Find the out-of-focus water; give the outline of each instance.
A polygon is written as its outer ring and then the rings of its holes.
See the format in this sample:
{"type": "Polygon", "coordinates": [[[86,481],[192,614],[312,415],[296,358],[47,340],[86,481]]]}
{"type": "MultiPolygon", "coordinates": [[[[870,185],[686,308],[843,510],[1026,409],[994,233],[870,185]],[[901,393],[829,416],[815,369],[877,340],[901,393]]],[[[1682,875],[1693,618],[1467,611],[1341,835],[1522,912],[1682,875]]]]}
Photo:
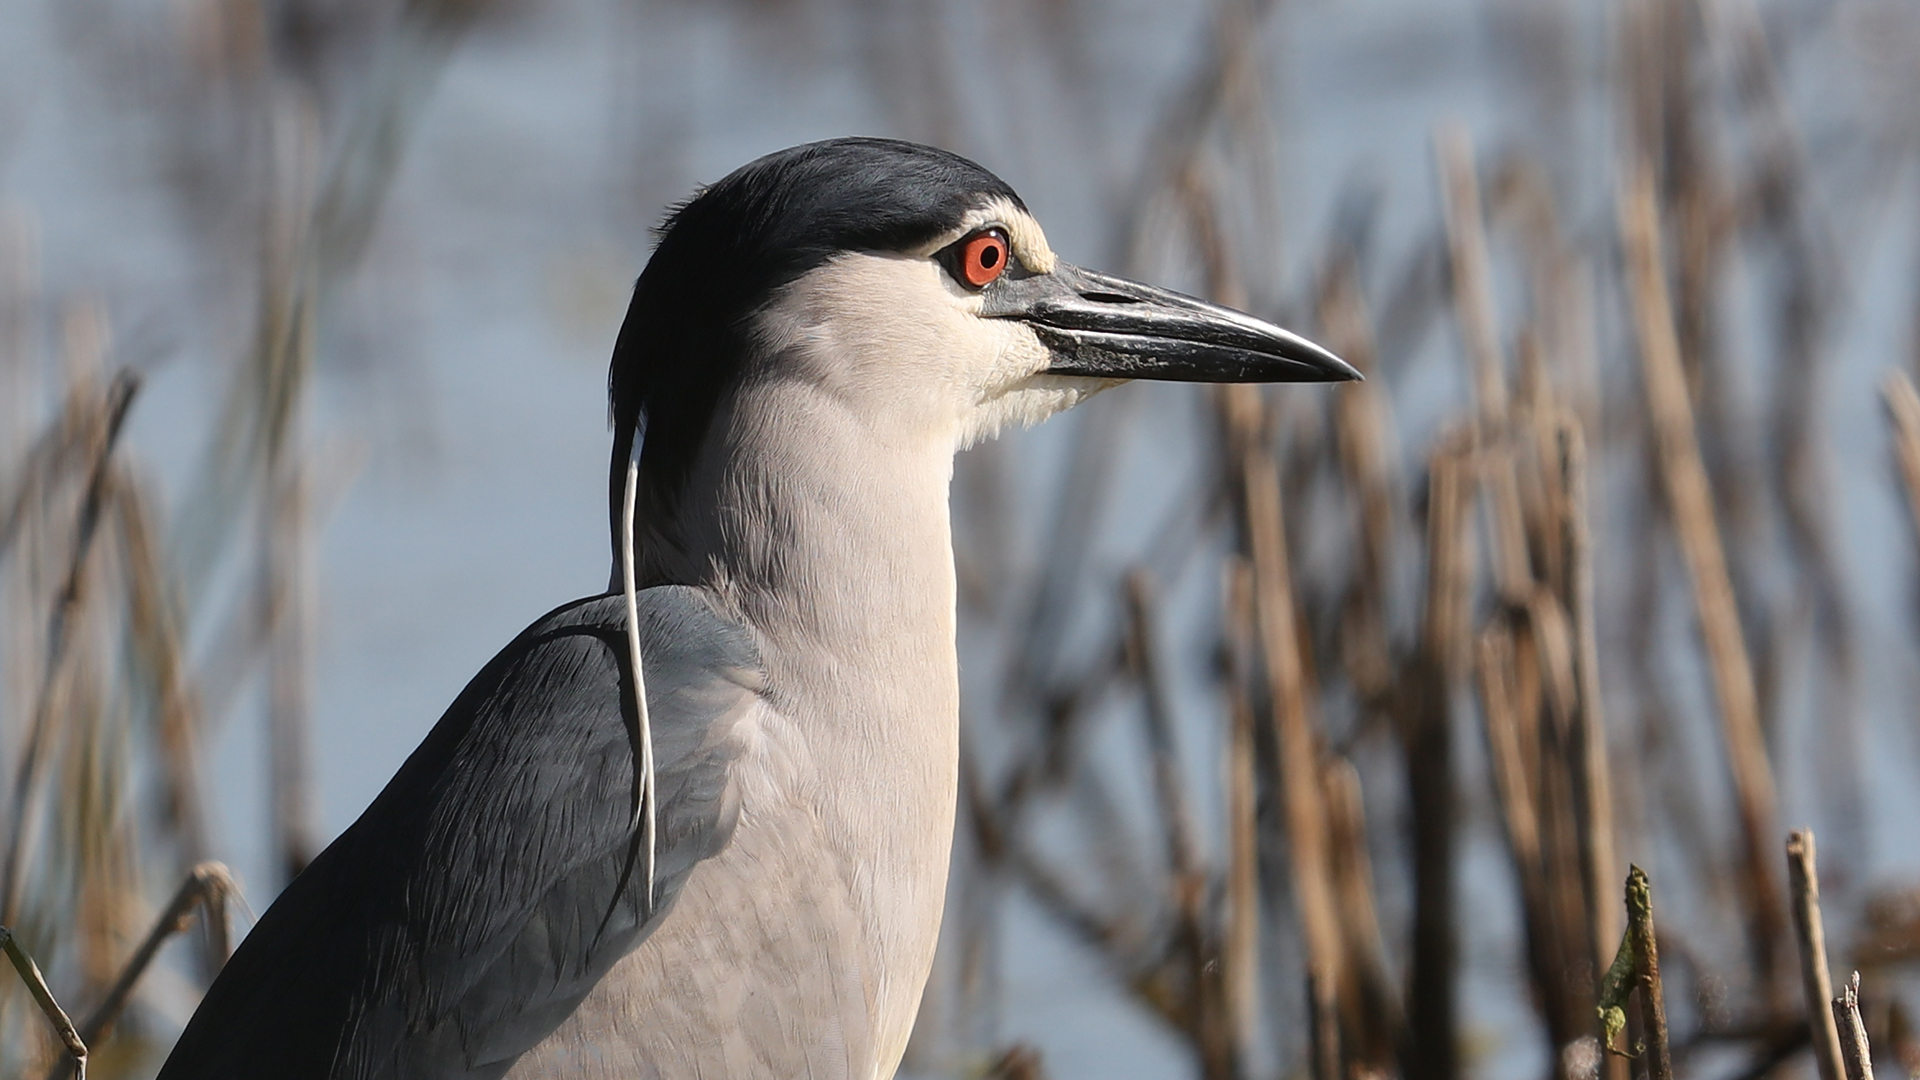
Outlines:
{"type": "MultiPolygon", "coordinates": [[[[530,620],[606,583],[604,365],[653,222],[671,200],[765,151],[843,133],[915,134],[877,86],[857,21],[880,16],[862,5],[524,3],[454,53],[421,114],[365,263],[326,311],[312,432],[326,497],[314,734],[320,821],[329,837],[353,821],[472,673],[530,620]]],[[[0,201],[39,222],[45,295],[56,304],[97,295],[112,317],[123,358],[153,371],[133,418],[130,443],[176,499],[214,423],[224,366],[245,343],[247,296],[210,303],[209,288],[247,275],[205,265],[205,247],[170,195],[134,78],[105,79],[80,19],[47,0],[3,0],[0,42],[0,201]]],[[[1397,256],[1436,221],[1429,145],[1438,120],[1464,119],[1487,146],[1534,133],[1531,103],[1516,100],[1479,0],[1316,0],[1282,6],[1261,45],[1282,137],[1288,275],[1298,281],[1344,183],[1364,174],[1385,190],[1380,247],[1397,256]]],[[[956,5],[941,12],[961,76],[954,143],[1018,187],[1065,258],[1095,265],[1114,260],[1104,201],[1139,170],[1149,127],[1208,47],[1205,3],[1113,3],[1082,44],[1087,67],[1076,76],[1045,71],[1048,52],[1008,34],[1023,25],[1004,5],[956,5]],[[1066,77],[1092,83],[1101,131],[1055,85],[1066,77]],[[967,79],[967,57],[992,54],[992,81],[967,79]]],[[[1904,709],[1915,687],[1905,624],[1906,527],[1888,484],[1873,382],[1903,346],[1894,285],[1906,270],[1904,247],[1881,239],[1913,224],[1897,218],[1872,234],[1848,234],[1850,303],[1886,316],[1856,319],[1832,353],[1829,418],[1849,582],[1860,625],[1870,760],[1869,781],[1890,822],[1909,815],[1913,744],[1904,709]]],[[[1003,1036],[1039,1044],[1057,1077],[1160,1077],[1186,1068],[1179,1046],[1104,985],[1095,962],[1018,903],[1010,915],[1003,1036]]],[[[247,879],[256,908],[268,902],[263,741],[257,722],[228,723],[212,746],[217,852],[247,879]]],[[[1482,942],[1466,975],[1473,1035],[1501,1076],[1537,1072],[1540,1051],[1507,1022],[1524,1010],[1514,942],[1482,942]]],[[[1606,230],[1608,121],[1602,108],[1581,106],[1558,136],[1589,151],[1593,173],[1560,177],[1592,215],[1571,227],[1606,230]]],[[[1451,341],[1393,376],[1414,403],[1406,445],[1459,399],[1451,341]]],[[[1605,74],[1603,5],[1577,4],[1576,84],[1597,86],[1605,74]]],[[[1894,825],[1879,826],[1862,877],[1891,877],[1920,863],[1920,845],[1894,825]]],[[[1510,904],[1503,855],[1476,841],[1463,876],[1488,905],[1510,904]]],[[[1057,469],[1061,433],[1045,429],[1017,437],[1012,468],[1057,469]]],[[[1178,458],[1132,453],[1126,483],[1160,491],[1178,484],[1178,458]]],[[[1819,810],[1788,769],[1784,793],[1788,822],[1819,810]]],[[[1797,753],[1818,737],[1817,725],[1788,732],[1797,753]]],[[[127,7],[163,27],[148,4],[127,7]]]]}

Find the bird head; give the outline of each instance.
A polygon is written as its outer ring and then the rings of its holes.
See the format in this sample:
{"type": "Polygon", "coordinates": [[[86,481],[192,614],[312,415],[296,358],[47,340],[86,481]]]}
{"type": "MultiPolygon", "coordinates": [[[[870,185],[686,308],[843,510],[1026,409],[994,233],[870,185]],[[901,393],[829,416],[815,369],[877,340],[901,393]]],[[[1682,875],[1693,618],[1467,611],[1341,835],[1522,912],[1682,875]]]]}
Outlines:
{"type": "Polygon", "coordinates": [[[636,430],[646,430],[639,469],[654,497],[673,501],[726,395],[752,380],[798,380],[880,431],[949,441],[956,449],[1010,424],[1035,422],[1121,381],[1143,379],[1212,382],[1319,382],[1357,379],[1357,371],[1305,338],[1247,314],[1159,288],[1071,265],[1054,255],[1038,222],[1007,183],[963,157],[894,139],[849,138],[809,144],[762,157],[697,193],[669,215],[635,293],[612,358],[610,395],[616,438],[613,493],[616,500],[636,430]]]}

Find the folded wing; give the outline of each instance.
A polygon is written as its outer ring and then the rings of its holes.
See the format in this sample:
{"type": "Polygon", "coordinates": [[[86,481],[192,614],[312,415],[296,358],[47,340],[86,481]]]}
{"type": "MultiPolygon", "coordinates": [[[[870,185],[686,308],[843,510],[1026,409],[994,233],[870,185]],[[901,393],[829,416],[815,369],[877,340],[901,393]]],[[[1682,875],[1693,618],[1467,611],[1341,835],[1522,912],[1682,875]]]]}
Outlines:
{"type": "Polygon", "coordinates": [[[497,1077],[564,1020],[605,972],[667,917],[690,871],[726,846],[739,813],[732,768],[750,737],[762,680],[751,636],[694,587],[664,586],[642,591],[638,605],[659,792],[656,885],[651,898],[636,819],[638,745],[621,596],[598,597],[561,608],[530,628],[477,675],[372,805],[278,898],[217,979],[161,1072],[161,1080],[208,1077],[367,1080],[386,1078],[497,1077]]]}

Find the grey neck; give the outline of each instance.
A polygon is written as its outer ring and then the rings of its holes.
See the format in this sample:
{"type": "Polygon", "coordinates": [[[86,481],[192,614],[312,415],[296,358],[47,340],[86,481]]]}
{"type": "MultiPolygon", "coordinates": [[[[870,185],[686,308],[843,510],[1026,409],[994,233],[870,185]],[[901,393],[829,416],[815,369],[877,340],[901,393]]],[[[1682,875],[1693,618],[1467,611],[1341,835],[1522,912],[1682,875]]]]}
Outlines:
{"type": "MultiPolygon", "coordinates": [[[[780,719],[762,730],[783,765],[751,768],[773,779],[755,815],[803,814],[840,856],[822,867],[859,867],[860,874],[832,885],[865,925],[857,955],[877,973],[908,966],[925,973],[937,935],[957,796],[959,691],[955,639],[955,578],[947,507],[955,438],[950,430],[873,420],[888,410],[859,407],[827,381],[773,377],[738,390],[716,416],[685,493],[672,514],[645,523],[642,550],[647,579],[708,585],[752,628],[761,651],[769,704],[780,719]]],[[[874,991],[888,998],[902,1047],[922,981],[918,977],[874,991]]]]}
{"type": "Polygon", "coordinates": [[[815,379],[761,376],[736,389],[720,406],[680,497],[664,514],[643,490],[636,523],[639,581],[700,583],[716,589],[761,634],[770,672],[796,690],[813,679],[803,665],[860,651],[882,677],[911,667],[923,678],[934,661],[947,682],[953,665],[954,581],[948,502],[955,437],[938,426],[895,422],[815,379]]]}

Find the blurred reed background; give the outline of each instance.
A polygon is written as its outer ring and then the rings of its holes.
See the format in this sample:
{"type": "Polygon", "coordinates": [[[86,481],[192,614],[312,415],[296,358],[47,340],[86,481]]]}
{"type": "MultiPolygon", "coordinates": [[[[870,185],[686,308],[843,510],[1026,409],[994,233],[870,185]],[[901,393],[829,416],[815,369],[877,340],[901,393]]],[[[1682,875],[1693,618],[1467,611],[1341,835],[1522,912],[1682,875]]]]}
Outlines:
{"type": "MultiPolygon", "coordinates": [[[[1793,928],[1807,892],[1786,851],[1788,827],[1813,826],[1834,978],[1854,969],[1878,1067],[1920,1073],[1920,724],[1920,394],[1919,9],[1906,0],[988,0],[173,0],[5,0],[0,79],[0,913],[91,1045],[94,1077],[149,1076],[249,916],[361,809],[472,672],[540,611],[605,585],[603,362],[655,219],[694,184],[781,145],[858,130],[936,142],[977,158],[1020,188],[1064,255],[1247,307],[1317,336],[1370,375],[1340,390],[1136,386],[959,458],[953,491],[962,612],[964,795],[946,933],[906,1068],[922,1077],[1623,1077],[1646,1068],[1600,1052],[1599,983],[1624,928],[1628,863],[1652,877],[1674,1067],[1696,1078],[1826,1073],[1822,1008],[1808,1008],[1793,928]]],[[[0,1076],[58,1074],[61,1047],[21,982],[0,977],[0,1076]]]]}

